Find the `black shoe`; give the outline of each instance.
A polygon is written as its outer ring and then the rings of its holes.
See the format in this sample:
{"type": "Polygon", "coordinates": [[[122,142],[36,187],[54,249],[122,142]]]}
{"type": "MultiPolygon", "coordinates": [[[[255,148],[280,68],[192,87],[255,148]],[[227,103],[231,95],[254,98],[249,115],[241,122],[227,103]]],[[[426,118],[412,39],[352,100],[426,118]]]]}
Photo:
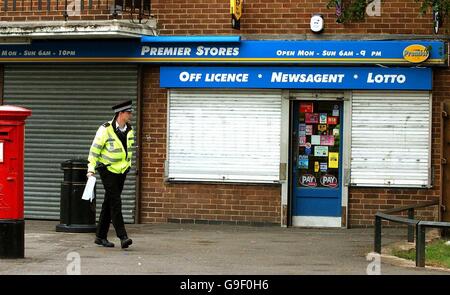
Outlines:
{"type": "Polygon", "coordinates": [[[121,247],[122,249],[127,248],[132,244],[132,239],[131,239],[127,237],[123,237],[125,238],[121,239],[121,247]]]}
{"type": "Polygon", "coordinates": [[[115,245],[111,242],[110,242],[106,239],[102,239],[97,237],[95,240],[95,244],[100,245],[104,247],[114,247],[115,245]]]}

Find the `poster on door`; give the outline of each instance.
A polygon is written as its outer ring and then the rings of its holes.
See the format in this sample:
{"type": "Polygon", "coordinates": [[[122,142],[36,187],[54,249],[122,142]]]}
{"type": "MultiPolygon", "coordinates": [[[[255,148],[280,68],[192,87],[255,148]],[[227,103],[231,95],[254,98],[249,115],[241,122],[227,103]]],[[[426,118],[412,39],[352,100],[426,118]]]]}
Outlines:
{"type": "Polygon", "coordinates": [[[339,166],[339,153],[335,152],[330,152],[329,155],[329,162],[328,164],[329,168],[338,168],[339,166]]]}
{"type": "Polygon", "coordinates": [[[311,124],[315,124],[319,123],[319,114],[317,113],[305,113],[305,122],[311,124]]]}
{"type": "Polygon", "coordinates": [[[315,146],[314,151],[314,156],[319,157],[327,157],[328,155],[328,146],[315,146]]]}
{"type": "Polygon", "coordinates": [[[320,138],[320,145],[329,146],[334,146],[334,136],[332,135],[321,135],[320,138]]]}
{"type": "Polygon", "coordinates": [[[313,103],[311,102],[307,102],[309,103],[300,103],[300,112],[305,113],[312,113],[313,111],[313,103]]]}
{"type": "Polygon", "coordinates": [[[301,155],[300,157],[299,155],[298,164],[298,168],[301,169],[308,169],[309,167],[309,157],[306,155],[301,155]]]}

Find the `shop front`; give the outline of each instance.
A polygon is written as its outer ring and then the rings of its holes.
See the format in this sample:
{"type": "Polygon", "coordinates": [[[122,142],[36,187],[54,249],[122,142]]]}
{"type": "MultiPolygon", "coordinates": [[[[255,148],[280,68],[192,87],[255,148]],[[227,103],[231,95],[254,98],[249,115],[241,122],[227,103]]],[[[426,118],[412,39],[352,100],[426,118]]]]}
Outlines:
{"type": "MultiPolygon", "coordinates": [[[[55,54],[38,60],[15,56],[15,65],[6,65],[5,77],[11,76],[20,62],[27,62],[26,68],[38,69],[36,62],[52,64],[63,61],[68,68],[88,67],[113,69],[104,78],[117,77],[111,89],[107,86],[89,88],[81,76],[73,80],[83,81],[80,87],[88,100],[83,102],[79,97],[71,97],[72,109],[101,102],[99,96],[132,95],[138,103],[138,112],[143,114],[137,125],[141,135],[138,157],[139,174],[136,181],[140,183],[137,203],[142,222],[257,222],[310,227],[345,227],[349,225],[349,202],[363,190],[372,188],[391,189],[421,189],[425,199],[433,186],[432,167],[432,115],[433,67],[446,66],[445,42],[436,41],[245,41],[235,38],[147,38],[143,37],[141,42],[110,41],[104,52],[91,52],[92,44],[60,41],[42,42],[15,48],[19,54],[35,46],[52,48],[55,54]],[[71,57],[56,55],[62,48],[75,54],[71,57]],[[133,78],[138,65],[142,66],[144,74],[139,78],[133,78]]],[[[6,78],[4,103],[22,104],[22,99],[28,99],[37,108],[50,109],[55,100],[38,99],[47,96],[46,91],[30,84],[34,94],[28,98],[25,93],[14,95],[14,85],[26,85],[26,81],[14,84],[14,79],[6,78]]],[[[43,147],[29,143],[29,156],[44,151],[43,147]]],[[[28,189],[34,179],[33,164],[28,164],[28,189]]],[[[55,109],[63,113],[68,111],[62,106],[55,109]]],[[[11,61],[11,57],[2,57],[1,62],[11,61]]],[[[62,135],[52,145],[59,145],[62,135]]],[[[45,127],[35,125],[37,131],[45,127]]],[[[61,104],[71,106],[67,100],[61,104]]]]}
{"type": "Polygon", "coordinates": [[[169,88],[168,167],[167,181],[210,181],[259,183],[278,183],[282,188],[283,205],[287,206],[288,224],[295,226],[341,227],[346,225],[348,194],[349,188],[374,186],[387,187],[430,187],[430,141],[432,72],[430,68],[331,67],[230,67],[161,67],[161,87],[169,88]],[[185,97],[183,109],[178,102],[178,96],[185,97]],[[234,165],[239,168],[227,170],[227,165],[234,165]],[[244,155],[241,160],[235,155],[244,155]]]}

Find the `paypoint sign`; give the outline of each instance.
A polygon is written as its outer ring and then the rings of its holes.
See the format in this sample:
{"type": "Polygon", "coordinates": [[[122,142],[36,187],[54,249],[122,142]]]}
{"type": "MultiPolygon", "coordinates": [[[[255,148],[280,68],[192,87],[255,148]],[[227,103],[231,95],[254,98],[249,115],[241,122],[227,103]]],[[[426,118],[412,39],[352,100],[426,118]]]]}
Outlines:
{"type": "Polygon", "coordinates": [[[242,10],[243,0],[230,0],[230,11],[232,18],[232,28],[235,29],[240,29],[240,21],[242,14],[242,10]]]}

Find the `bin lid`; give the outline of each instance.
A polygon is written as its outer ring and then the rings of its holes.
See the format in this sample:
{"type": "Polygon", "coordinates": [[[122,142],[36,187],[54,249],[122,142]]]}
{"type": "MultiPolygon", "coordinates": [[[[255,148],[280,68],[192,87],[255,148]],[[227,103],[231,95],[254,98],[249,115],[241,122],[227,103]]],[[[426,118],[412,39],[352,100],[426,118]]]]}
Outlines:
{"type": "Polygon", "coordinates": [[[81,168],[87,168],[88,161],[84,159],[69,159],[71,160],[67,160],[61,163],[61,169],[81,168]]]}

